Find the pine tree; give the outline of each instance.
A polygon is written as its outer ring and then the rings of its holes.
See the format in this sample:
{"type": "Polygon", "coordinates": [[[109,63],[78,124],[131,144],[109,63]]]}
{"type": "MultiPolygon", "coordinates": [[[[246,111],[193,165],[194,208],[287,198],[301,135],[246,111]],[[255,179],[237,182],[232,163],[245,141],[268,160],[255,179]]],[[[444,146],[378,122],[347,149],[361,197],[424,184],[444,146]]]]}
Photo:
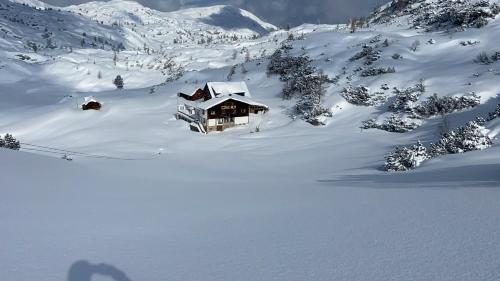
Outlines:
{"type": "Polygon", "coordinates": [[[488,147],[492,145],[491,139],[483,133],[484,127],[477,121],[471,121],[464,126],[448,132],[444,134],[436,144],[432,144],[430,150],[430,155],[434,157],[447,154],[453,154],[462,153],[475,150],[480,150],[488,147]]]}
{"type": "Polygon", "coordinates": [[[119,74],[114,80],[113,82],[114,84],[117,88],[118,89],[123,89],[124,85],[124,83],[123,79],[119,74]]]}
{"type": "Polygon", "coordinates": [[[499,117],[500,117],[500,104],[498,104],[495,110],[495,111],[489,113],[488,116],[487,121],[491,121],[499,117]]]}
{"type": "Polygon", "coordinates": [[[406,171],[407,167],[401,162],[401,154],[403,154],[403,149],[396,147],[395,151],[390,153],[387,157],[386,155],[384,167],[385,171],[406,171]]]}
{"type": "Polygon", "coordinates": [[[386,158],[386,161],[384,167],[386,171],[407,171],[415,168],[419,166],[424,161],[430,158],[427,152],[426,146],[425,148],[420,141],[416,142],[418,143],[408,147],[396,148],[394,152],[390,153],[386,158]]]}
{"type": "Polygon", "coordinates": [[[19,150],[21,146],[20,147],[20,142],[14,138],[11,134],[6,134],[4,138],[5,148],[11,149],[14,150],[19,150]]]}

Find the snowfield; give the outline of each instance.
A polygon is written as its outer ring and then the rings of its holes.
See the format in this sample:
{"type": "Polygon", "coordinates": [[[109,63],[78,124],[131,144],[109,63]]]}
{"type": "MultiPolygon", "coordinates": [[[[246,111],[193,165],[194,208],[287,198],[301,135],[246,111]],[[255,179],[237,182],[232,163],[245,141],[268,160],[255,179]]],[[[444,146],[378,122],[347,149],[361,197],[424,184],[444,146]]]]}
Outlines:
{"type": "MultiPolygon", "coordinates": [[[[418,169],[401,173],[383,171],[384,158],[395,146],[412,144],[419,140],[427,145],[438,140],[445,124],[450,130],[494,111],[500,101],[500,61],[486,65],[473,62],[481,52],[500,52],[500,19],[491,19],[486,27],[458,32],[437,31],[431,32],[409,28],[406,16],[387,24],[375,24],[351,34],[345,25],[302,25],[289,31],[279,30],[247,12],[227,6],[191,9],[169,13],[157,12],[128,1],[95,2],[61,9],[47,5],[42,11],[21,5],[15,1],[0,4],[0,134],[11,133],[21,141],[21,151],[0,149],[0,279],[21,281],[42,280],[92,281],[101,280],[219,280],[339,280],[492,281],[500,279],[500,146],[497,138],[500,131],[500,117],[485,123],[485,131],[494,144],[483,150],[437,157],[424,161],[418,169]],[[175,119],[178,92],[189,92],[209,81],[226,81],[231,68],[236,69],[231,81],[246,81],[253,98],[272,108],[265,116],[252,115],[250,125],[207,135],[191,132],[186,122],[175,119]],[[277,75],[267,75],[268,58],[292,33],[291,55],[308,54],[314,66],[333,78],[338,75],[337,83],[329,84],[322,102],[334,115],[324,119],[326,126],[315,126],[289,116],[297,99],[281,99],[283,84],[277,75]],[[360,130],[362,122],[371,118],[382,120],[389,114],[388,105],[394,100],[393,87],[405,89],[423,80],[426,89],[419,101],[436,94],[440,97],[474,94],[480,96],[480,105],[441,116],[420,119],[418,128],[406,133],[392,133],[376,129],[360,130]],[[371,93],[382,92],[385,101],[372,107],[349,104],[340,93],[347,86],[366,86],[371,93]],[[372,65],[365,65],[366,59],[348,60],[363,49],[366,44],[381,52],[372,65]],[[370,67],[394,67],[397,72],[365,77],[360,73],[370,67]],[[80,106],[87,96],[103,103],[100,111],[81,111],[80,106]],[[111,81],[121,74],[126,88],[118,91],[111,81]],[[48,33],[56,48],[48,47],[42,35],[48,33]],[[27,41],[38,42],[36,54],[27,41]],[[8,20],[14,14],[25,23],[8,20]],[[410,49],[417,39],[421,43],[414,51],[410,49]],[[115,51],[121,42],[126,50],[115,51]],[[60,159],[65,154],[74,161],[60,159]],[[391,58],[397,52],[403,59],[391,58]],[[389,46],[381,47],[386,38],[389,46]]],[[[41,6],[35,0],[29,0],[30,5],[41,6]]]]}

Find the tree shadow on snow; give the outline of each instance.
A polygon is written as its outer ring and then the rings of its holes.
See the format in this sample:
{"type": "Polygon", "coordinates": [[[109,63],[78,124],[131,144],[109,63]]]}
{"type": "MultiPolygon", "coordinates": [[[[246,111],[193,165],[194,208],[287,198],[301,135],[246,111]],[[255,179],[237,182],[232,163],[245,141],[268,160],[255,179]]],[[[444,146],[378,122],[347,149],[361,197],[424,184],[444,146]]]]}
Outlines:
{"type": "Polygon", "coordinates": [[[106,276],[111,278],[116,281],[131,281],[131,279],[122,271],[115,267],[111,265],[102,263],[100,264],[92,264],[87,261],[81,260],[73,263],[69,270],[68,275],[68,281],[91,281],[93,275],[97,275],[106,276]]]}
{"type": "Polygon", "coordinates": [[[424,188],[428,187],[433,188],[439,187],[454,188],[500,187],[500,164],[480,164],[476,165],[472,165],[420,171],[416,171],[392,173],[384,173],[342,176],[336,179],[319,180],[320,183],[333,184],[337,186],[379,188],[424,188]]]}

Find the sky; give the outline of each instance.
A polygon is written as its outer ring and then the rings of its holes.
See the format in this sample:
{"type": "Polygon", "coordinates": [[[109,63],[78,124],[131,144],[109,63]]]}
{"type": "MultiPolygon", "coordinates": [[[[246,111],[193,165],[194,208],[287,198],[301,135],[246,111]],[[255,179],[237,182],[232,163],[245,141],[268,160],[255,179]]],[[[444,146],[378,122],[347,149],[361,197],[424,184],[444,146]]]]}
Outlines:
{"type": "MultiPolygon", "coordinates": [[[[376,6],[390,0],[136,0],[140,3],[151,8],[163,11],[171,11],[180,9],[185,7],[213,5],[218,4],[230,4],[248,10],[264,20],[279,26],[284,26],[288,25],[295,26],[304,23],[328,23],[330,24],[346,22],[349,18],[366,15],[376,6]]],[[[89,2],[89,0],[42,0],[52,5],[64,6],[89,2]]]]}

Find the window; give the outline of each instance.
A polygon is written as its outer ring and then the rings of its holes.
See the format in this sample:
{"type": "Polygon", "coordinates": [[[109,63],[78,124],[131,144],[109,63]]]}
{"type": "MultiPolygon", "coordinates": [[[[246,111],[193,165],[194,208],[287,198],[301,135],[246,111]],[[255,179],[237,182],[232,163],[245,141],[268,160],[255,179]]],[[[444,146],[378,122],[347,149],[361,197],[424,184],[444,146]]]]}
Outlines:
{"type": "Polygon", "coordinates": [[[242,108],[241,111],[241,113],[246,113],[246,109],[244,108],[242,108]]]}
{"type": "Polygon", "coordinates": [[[222,118],[218,119],[218,124],[224,124],[224,120],[225,119],[222,118]]]}
{"type": "Polygon", "coordinates": [[[235,109],[237,108],[236,105],[232,104],[234,103],[230,103],[226,105],[222,105],[221,108],[222,110],[226,110],[235,109]]]}
{"type": "Polygon", "coordinates": [[[215,111],[211,111],[210,114],[212,115],[216,115],[216,112],[215,111]]]}

